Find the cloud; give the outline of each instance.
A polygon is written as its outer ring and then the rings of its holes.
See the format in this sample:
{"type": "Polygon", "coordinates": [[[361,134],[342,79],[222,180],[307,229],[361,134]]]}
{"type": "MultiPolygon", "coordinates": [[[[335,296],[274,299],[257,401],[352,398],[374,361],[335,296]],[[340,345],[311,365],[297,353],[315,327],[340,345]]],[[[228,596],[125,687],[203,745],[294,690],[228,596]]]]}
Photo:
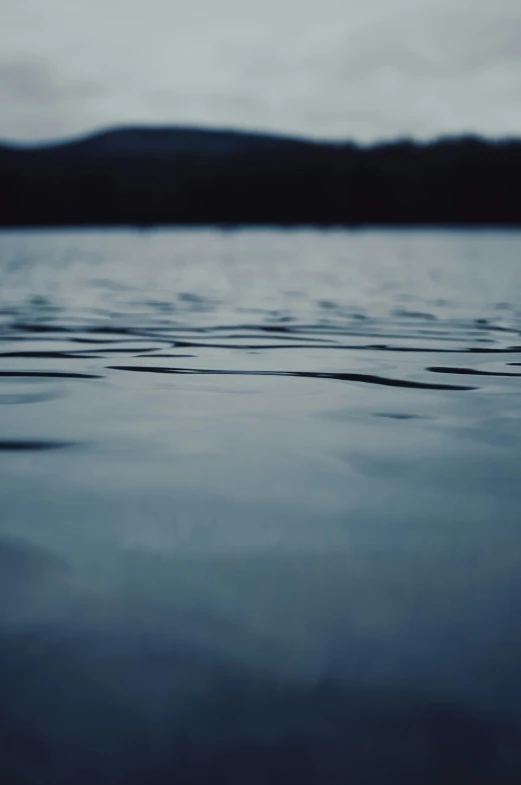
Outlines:
{"type": "Polygon", "coordinates": [[[102,88],[86,81],[69,81],[62,75],[55,74],[50,66],[44,61],[18,60],[0,61],[0,105],[3,109],[2,136],[13,138],[24,138],[33,128],[41,136],[66,134],[80,129],[85,119],[84,112],[85,106],[102,93],[102,88]]]}
{"type": "Polygon", "coordinates": [[[15,61],[0,62],[0,100],[10,100],[22,103],[30,102],[38,106],[44,106],[50,103],[59,103],[68,102],[71,98],[75,100],[82,100],[96,94],[97,90],[89,82],[77,83],[68,83],[62,79],[57,78],[45,62],[15,61]]]}
{"type": "Polygon", "coordinates": [[[323,136],[369,139],[399,135],[427,136],[465,131],[510,135],[521,129],[521,8],[516,0],[323,0],[192,0],[187,4],[168,0],[88,0],[6,0],[0,39],[4,59],[0,64],[0,135],[30,139],[60,136],[102,126],[124,123],[196,123],[266,129],[323,136]]]}

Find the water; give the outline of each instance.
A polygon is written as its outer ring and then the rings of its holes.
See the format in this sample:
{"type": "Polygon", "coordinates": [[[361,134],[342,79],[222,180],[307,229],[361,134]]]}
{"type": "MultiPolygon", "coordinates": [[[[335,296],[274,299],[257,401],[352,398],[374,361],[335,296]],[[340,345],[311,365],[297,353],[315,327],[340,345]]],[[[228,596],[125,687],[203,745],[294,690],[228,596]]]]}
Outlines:
{"type": "Polygon", "coordinates": [[[0,772],[8,785],[88,783],[415,783],[521,783],[521,560],[519,451],[521,431],[521,234],[516,232],[112,231],[3,232],[0,239],[0,772]]]}

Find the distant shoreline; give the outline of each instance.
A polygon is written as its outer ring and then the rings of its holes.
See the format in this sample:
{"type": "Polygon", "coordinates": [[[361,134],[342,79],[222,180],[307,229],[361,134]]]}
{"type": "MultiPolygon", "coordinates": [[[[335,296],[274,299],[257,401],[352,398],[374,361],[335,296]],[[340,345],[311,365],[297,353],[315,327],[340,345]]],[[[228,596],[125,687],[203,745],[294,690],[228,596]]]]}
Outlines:
{"type": "Polygon", "coordinates": [[[231,233],[244,231],[257,232],[281,231],[285,232],[314,231],[326,233],[345,232],[416,232],[470,232],[475,233],[495,231],[521,233],[521,222],[516,224],[416,224],[412,223],[408,224],[329,224],[297,223],[293,224],[261,223],[228,224],[208,223],[167,223],[144,226],[130,223],[102,224],[91,223],[75,224],[32,224],[0,225],[0,234],[21,231],[65,231],[84,232],[94,231],[98,232],[124,230],[146,233],[166,231],[218,231],[231,233]]]}
{"type": "Polygon", "coordinates": [[[132,226],[145,229],[163,226],[218,226],[228,228],[254,226],[348,228],[378,227],[521,227],[521,139],[488,140],[476,137],[446,138],[427,143],[402,140],[371,145],[316,141],[269,134],[187,128],[132,128],[111,130],[67,142],[33,146],[0,144],[0,227],[57,227],[132,226]]]}

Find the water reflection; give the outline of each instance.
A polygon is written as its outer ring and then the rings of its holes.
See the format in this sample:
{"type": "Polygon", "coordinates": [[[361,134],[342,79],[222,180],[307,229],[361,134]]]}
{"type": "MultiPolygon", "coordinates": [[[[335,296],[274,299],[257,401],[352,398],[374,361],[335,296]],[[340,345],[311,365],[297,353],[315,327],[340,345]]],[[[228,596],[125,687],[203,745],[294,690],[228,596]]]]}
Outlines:
{"type": "Polygon", "coordinates": [[[1,235],[0,298],[0,779],[10,785],[89,783],[305,783],[498,785],[521,781],[521,564],[519,458],[521,407],[518,391],[521,359],[520,234],[480,232],[479,241],[464,232],[174,232],[5,233],[1,235]]]}

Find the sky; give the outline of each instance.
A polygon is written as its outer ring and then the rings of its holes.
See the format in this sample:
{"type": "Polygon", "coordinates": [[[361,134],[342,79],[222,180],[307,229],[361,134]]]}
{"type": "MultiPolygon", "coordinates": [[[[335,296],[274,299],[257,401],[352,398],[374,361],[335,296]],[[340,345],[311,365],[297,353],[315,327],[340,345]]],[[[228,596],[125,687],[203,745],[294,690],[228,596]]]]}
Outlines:
{"type": "Polygon", "coordinates": [[[398,137],[428,138],[463,133],[508,136],[521,134],[521,2],[515,0],[71,0],[0,0],[0,138],[27,141],[57,139],[116,125],[141,124],[174,124],[264,130],[322,138],[353,139],[367,142],[398,137]]]}

